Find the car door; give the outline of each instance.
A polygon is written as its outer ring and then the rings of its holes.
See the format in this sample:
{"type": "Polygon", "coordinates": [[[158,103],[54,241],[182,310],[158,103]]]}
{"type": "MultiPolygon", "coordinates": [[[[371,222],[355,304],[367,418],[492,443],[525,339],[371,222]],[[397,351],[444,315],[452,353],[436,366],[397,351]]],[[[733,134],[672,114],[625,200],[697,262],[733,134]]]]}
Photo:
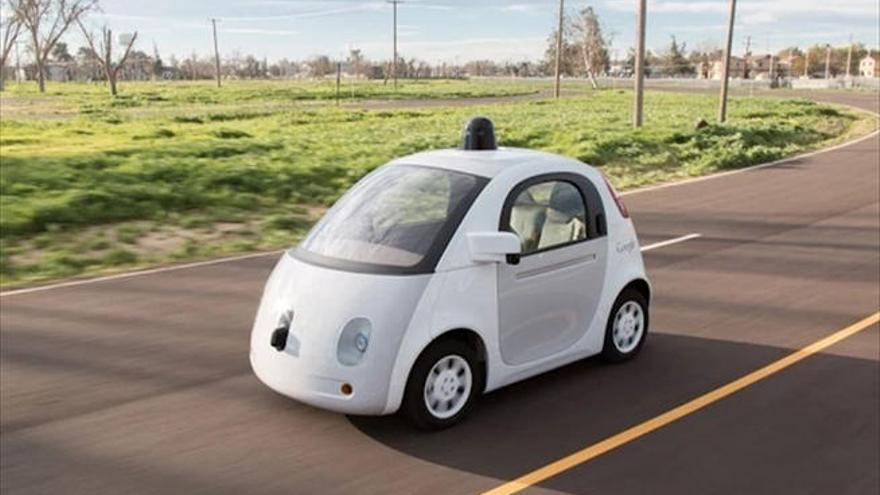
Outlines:
{"type": "Polygon", "coordinates": [[[600,197],[594,184],[584,176],[566,173],[537,176],[520,183],[509,192],[502,211],[500,229],[517,233],[522,243],[522,252],[498,266],[498,286],[499,336],[502,358],[508,365],[518,365],[557,354],[566,350],[584,335],[595,315],[602,292],[606,269],[607,243],[604,211],[600,197]]]}

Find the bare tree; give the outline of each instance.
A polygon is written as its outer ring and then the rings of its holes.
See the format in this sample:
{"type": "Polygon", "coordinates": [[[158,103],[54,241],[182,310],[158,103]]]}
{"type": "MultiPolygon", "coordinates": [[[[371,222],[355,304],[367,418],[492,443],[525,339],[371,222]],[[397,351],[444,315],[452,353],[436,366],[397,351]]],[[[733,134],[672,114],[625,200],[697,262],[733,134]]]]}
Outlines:
{"type": "Polygon", "coordinates": [[[77,21],[91,11],[97,8],[97,0],[9,0],[12,10],[30,35],[32,49],[37,70],[37,79],[40,92],[45,92],[46,63],[53,48],[72,23],[77,21]]]}
{"type": "Polygon", "coordinates": [[[577,18],[572,20],[570,28],[578,39],[582,55],[585,73],[590,78],[593,88],[597,89],[598,85],[595,77],[597,73],[604,72],[609,63],[608,47],[611,40],[603,34],[598,16],[592,7],[587,7],[578,12],[577,18]]]}
{"type": "Polygon", "coordinates": [[[87,29],[80,20],[76,20],[89,46],[95,55],[104,72],[112,96],[117,96],[117,80],[120,69],[125,65],[138,34],[136,31],[128,38],[122,57],[118,61],[114,61],[113,57],[112,30],[105,25],[101,29],[101,39],[96,43],[94,33],[87,29]]]}
{"type": "MultiPolygon", "coordinates": [[[[560,70],[561,75],[568,76],[574,76],[579,64],[578,60],[580,51],[579,45],[571,41],[571,36],[569,28],[564,28],[563,33],[561,47],[560,70]]],[[[551,76],[555,74],[555,67],[557,47],[558,32],[555,28],[547,37],[547,46],[544,53],[542,72],[551,76]]]]}
{"type": "Polygon", "coordinates": [[[327,55],[319,55],[308,61],[306,63],[311,70],[311,76],[315,78],[321,78],[334,72],[335,70],[335,65],[327,55]]]}
{"type": "Polygon", "coordinates": [[[0,20],[0,27],[3,31],[0,48],[0,91],[4,90],[6,75],[5,71],[8,58],[21,30],[21,24],[20,20],[13,9],[10,1],[9,5],[10,9],[6,16],[0,20]]]}

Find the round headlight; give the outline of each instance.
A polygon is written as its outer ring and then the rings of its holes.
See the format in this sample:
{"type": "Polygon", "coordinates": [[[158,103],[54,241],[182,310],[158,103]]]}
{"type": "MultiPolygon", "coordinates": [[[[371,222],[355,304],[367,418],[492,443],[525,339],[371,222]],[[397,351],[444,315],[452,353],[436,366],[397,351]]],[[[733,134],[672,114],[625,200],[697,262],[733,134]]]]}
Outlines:
{"type": "Polygon", "coordinates": [[[371,333],[371,324],[369,320],[365,318],[359,317],[353,319],[346,323],[340,335],[337,347],[337,358],[340,363],[347,366],[352,366],[358,364],[363,357],[368,347],[371,333]]]}

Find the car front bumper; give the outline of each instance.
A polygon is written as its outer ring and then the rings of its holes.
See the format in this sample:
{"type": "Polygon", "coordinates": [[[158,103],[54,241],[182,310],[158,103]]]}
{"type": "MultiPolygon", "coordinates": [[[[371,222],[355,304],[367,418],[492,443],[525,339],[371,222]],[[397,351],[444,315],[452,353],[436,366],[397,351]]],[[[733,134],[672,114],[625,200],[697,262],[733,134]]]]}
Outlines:
{"type": "Polygon", "coordinates": [[[263,383],[278,393],[313,406],[345,414],[370,415],[383,415],[387,400],[387,381],[385,386],[375,383],[357,369],[324,363],[292,355],[286,351],[279,352],[266,345],[267,350],[251,350],[250,361],[253,371],[263,383]]]}

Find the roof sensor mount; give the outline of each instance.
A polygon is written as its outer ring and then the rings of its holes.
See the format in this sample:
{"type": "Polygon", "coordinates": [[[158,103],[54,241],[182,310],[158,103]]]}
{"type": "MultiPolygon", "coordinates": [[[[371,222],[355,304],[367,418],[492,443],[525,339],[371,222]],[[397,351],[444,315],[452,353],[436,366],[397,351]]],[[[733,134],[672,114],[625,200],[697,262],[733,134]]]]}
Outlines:
{"type": "Polygon", "coordinates": [[[496,150],[497,148],[493,122],[486,117],[475,117],[470,120],[465,127],[462,134],[462,138],[461,149],[471,151],[496,150]]]}

